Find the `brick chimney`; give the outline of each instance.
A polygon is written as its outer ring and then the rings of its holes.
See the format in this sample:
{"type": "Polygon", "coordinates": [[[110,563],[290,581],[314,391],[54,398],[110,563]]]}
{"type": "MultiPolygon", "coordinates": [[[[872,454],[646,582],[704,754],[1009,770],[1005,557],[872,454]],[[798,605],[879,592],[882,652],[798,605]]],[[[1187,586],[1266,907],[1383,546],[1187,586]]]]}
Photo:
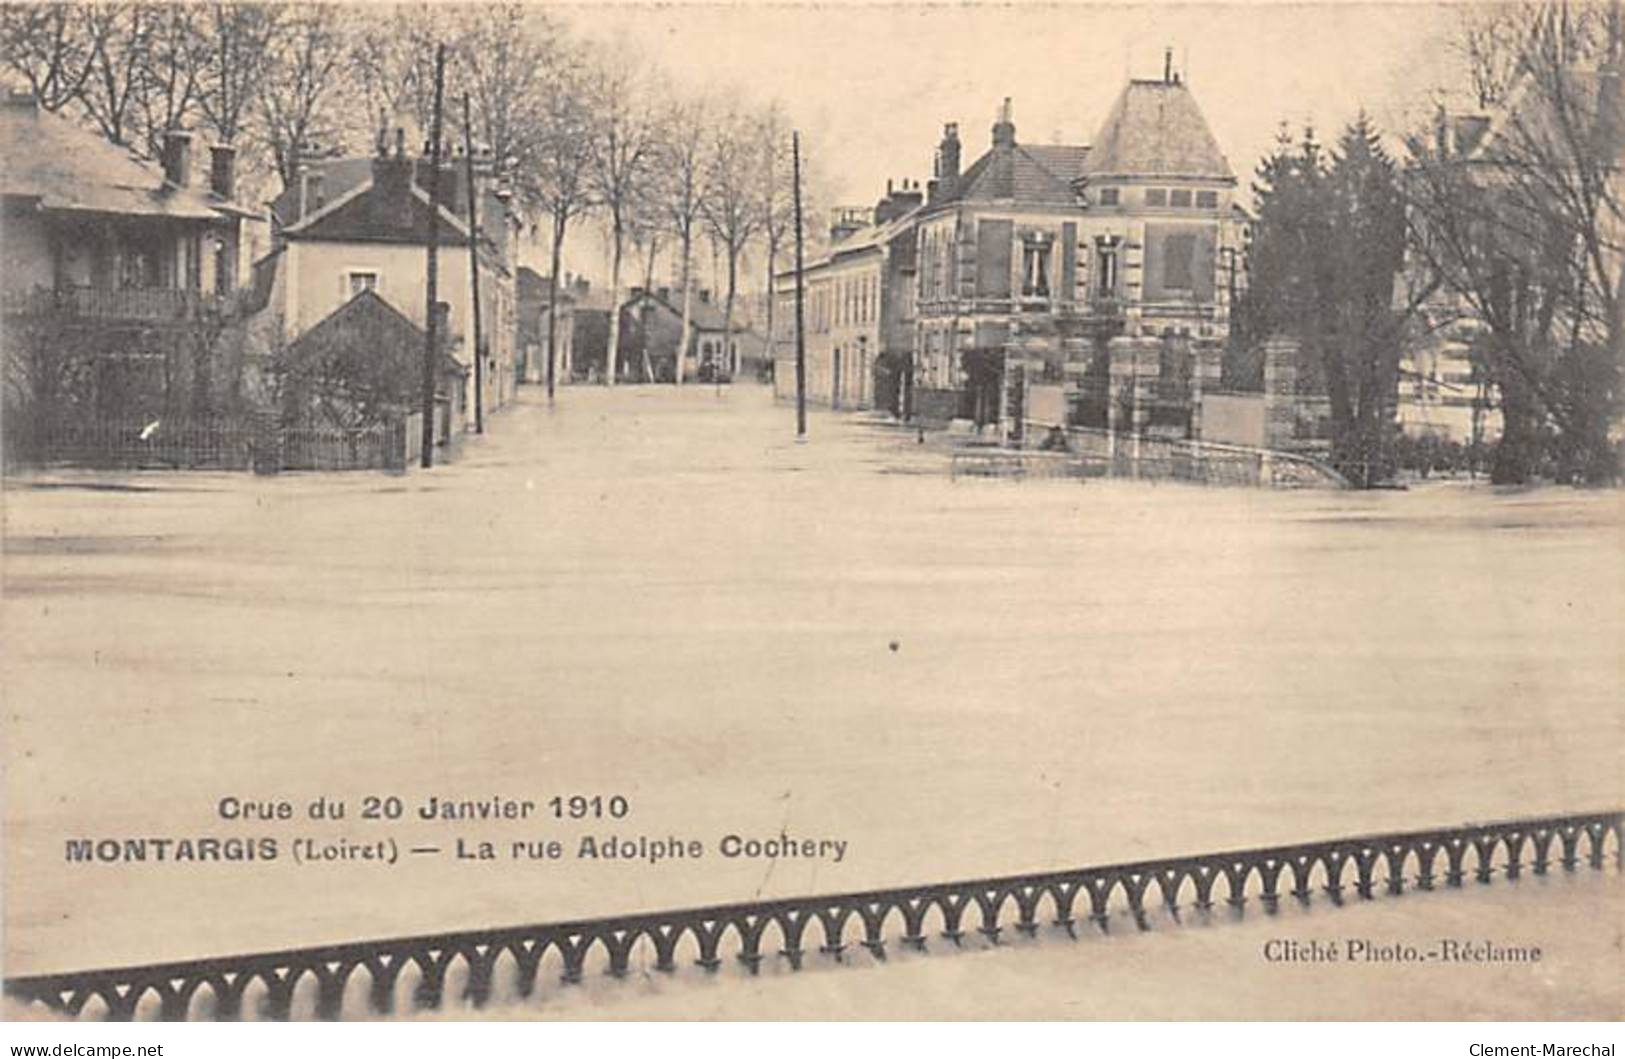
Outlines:
{"type": "Polygon", "coordinates": [[[905,215],[911,210],[922,204],[923,196],[917,184],[905,179],[898,188],[888,180],[886,196],[874,208],[874,223],[880,225],[905,215]]]}
{"type": "Polygon", "coordinates": [[[228,201],[233,200],[235,191],[235,164],[236,148],[229,144],[217,144],[210,147],[210,189],[217,196],[228,201]]]}
{"type": "Polygon", "coordinates": [[[161,154],[161,161],[165,182],[176,187],[187,187],[190,180],[191,158],[191,134],[183,130],[172,129],[165,131],[161,154]]]}
{"type": "Polygon", "coordinates": [[[1015,143],[1015,126],[1013,122],[1013,112],[1012,101],[1010,97],[1005,97],[998,111],[998,118],[992,127],[992,143],[994,147],[1013,147],[1015,143]]]}
{"type": "Polygon", "coordinates": [[[941,181],[948,182],[948,186],[959,176],[961,156],[957,122],[945,123],[943,136],[939,145],[937,178],[941,181]]]}
{"type": "Polygon", "coordinates": [[[387,148],[375,155],[372,162],[373,190],[371,197],[375,223],[396,227],[410,227],[414,213],[410,191],[412,180],[412,160],[406,157],[404,151],[404,129],[396,128],[394,153],[388,153],[387,148]]]}

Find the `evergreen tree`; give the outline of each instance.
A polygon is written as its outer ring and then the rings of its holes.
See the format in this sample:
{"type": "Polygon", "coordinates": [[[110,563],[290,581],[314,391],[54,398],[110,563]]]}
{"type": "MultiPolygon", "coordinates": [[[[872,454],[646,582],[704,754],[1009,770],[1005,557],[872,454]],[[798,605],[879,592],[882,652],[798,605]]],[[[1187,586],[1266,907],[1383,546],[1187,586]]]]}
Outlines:
{"type": "Polygon", "coordinates": [[[1360,485],[1371,485],[1389,472],[1400,327],[1393,305],[1396,276],[1404,262],[1404,213],[1395,170],[1369,120],[1362,114],[1344,133],[1334,154],[1327,156],[1310,127],[1296,144],[1282,130],[1275,152],[1261,162],[1254,188],[1257,220],[1248,254],[1249,286],[1233,320],[1232,384],[1262,385],[1258,349],[1271,336],[1293,337],[1300,343],[1299,392],[1326,394],[1332,407],[1333,461],[1360,485]]]}

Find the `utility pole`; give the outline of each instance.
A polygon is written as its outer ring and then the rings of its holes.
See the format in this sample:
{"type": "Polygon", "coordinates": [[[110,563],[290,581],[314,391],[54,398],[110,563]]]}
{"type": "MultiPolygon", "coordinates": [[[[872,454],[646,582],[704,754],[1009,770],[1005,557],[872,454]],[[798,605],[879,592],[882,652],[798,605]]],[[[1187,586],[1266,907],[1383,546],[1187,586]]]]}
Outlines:
{"type": "Polygon", "coordinates": [[[463,96],[463,116],[464,120],[469,239],[469,263],[472,291],[472,315],[475,391],[475,434],[483,434],[483,363],[485,356],[482,340],[482,327],[477,240],[478,229],[473,145],[472,140],[469,96],[466,91],[463,96]]]}
{"type": "Polygon", "coordinates": [[[430,186],[427,190],[430,202],[429,209],[426,276],[426,340],[423,367],[421,466],[426,469],[433,466],[435,395],[435,380],[438,364],[438,227],[445,47],[443,43],[436,46],[434,102],[432,114],[430,186]]]}
{"type": "Polygon", "coordinates": [[[795,217],[795,319],[797,438],[804,438],[807,434],[804,321],[804,258],[799,131],[794,131],[792,144],[793,158],[793,201],[795,217]]]}

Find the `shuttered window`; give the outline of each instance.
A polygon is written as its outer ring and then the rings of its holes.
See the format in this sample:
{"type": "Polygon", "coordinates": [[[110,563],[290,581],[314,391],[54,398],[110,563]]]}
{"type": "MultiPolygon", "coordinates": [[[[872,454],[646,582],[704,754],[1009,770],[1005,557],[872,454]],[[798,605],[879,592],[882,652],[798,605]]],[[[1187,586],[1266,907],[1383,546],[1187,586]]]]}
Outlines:
{"type": "Polygon", "coordinates": [[[980,298],[1010,298],[1011,292],[1013,222],[1008,220],[980,220],[977,230],[977,270],[976,295],[980,298]]]}

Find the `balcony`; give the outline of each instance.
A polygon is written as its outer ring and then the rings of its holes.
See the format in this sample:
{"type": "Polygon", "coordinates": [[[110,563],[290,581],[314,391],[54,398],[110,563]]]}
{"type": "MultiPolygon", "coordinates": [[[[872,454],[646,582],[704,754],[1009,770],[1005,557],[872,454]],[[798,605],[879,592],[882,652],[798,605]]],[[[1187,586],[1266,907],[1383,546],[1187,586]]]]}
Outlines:
{"type": "Polygon", "coordinates": [[[29,291],[6,291],[0,298],[0,312],[9,317],[55,317],[85,321],[164,323],[180,323],[207,315],[227,314],[232,310],[234,298],[212,293],[171,288],[105,288],[78,286],[53,289],[39,288],[29,291]]]}

